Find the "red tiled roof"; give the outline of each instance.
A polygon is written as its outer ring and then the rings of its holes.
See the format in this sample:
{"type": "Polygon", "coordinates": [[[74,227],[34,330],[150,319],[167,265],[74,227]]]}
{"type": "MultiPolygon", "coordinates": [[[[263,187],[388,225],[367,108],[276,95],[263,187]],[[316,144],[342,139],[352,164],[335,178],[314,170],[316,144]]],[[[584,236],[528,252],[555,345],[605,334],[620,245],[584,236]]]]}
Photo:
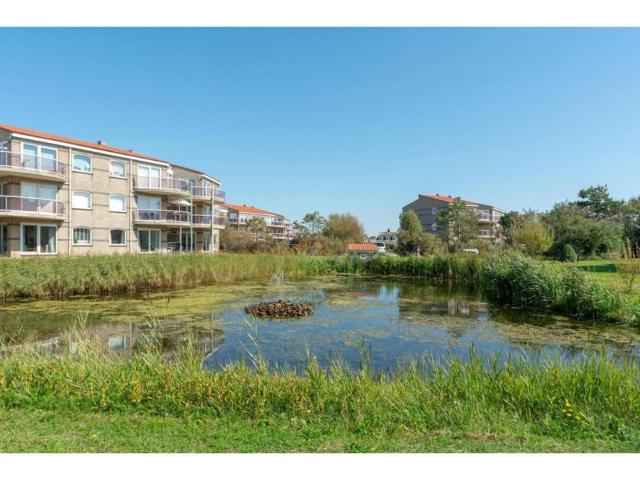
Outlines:
{"type": "MultiPolygon", "coordinates": [[[[419,194],[420,197],[428,198],[448,203],[452,203],[456,201],[456,197],[451,196],[433,195],[423,194],[419,194]]],[[[467,205],[476,205],[476,203],[462,199],[459,200],[461,201],[467,205]]]]}
{"type": "Polygon", "coordinates": [[[84,141],[36,131],[13,126],[0,124],[0,128],[13,133],[32,136],[54,141],[62,142],[90,148],[100,150],[107,152],[115,153],[157,161],[166,162],[165,160],[150,156],[141,154],[132,150],[128,150],[99,144],[97,143],[84,141]]]}
{"type": "Polygon", "coordinates": [[[260,209],[253,207],[243,205],[229,204],[228,203],[223,205],[224,207],[235,210],[239,212],[246,213],[250,213],[268,215],[279,215],[279,214],[272,212],[260,209]]]}
{"type": "Polygon", "coordinates": [[[347,246],[347,250],[351,252],[352,251],[377,251],[378,247],[374,244],[370,243],[365,243],[367,244],[348,244],[347,246]]]}

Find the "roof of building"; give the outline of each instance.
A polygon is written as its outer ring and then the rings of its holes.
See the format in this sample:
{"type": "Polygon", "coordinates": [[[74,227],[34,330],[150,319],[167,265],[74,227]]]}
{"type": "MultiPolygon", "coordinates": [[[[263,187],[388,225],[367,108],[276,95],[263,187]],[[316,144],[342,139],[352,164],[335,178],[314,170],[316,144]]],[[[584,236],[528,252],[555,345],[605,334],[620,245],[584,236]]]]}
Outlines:
{"type": "MultiPolygon", "coordinates": [[[[448,203],[454,203],[458,197],[450,196],[445,196],[438,194],[434,195],[424,194],[419,194],[419,197],[429,198],[431,199],[448,203]]],[[[477,203],[462,199],[458,199],[467,205],[477,205],[477,203]]]]}
{"type": "Polygon", "coordinates": [[[249,213],[265,215],[273,215],[282,216],[276,213],[256,208],[252,206],[232,204],[227,203],[223,205],[223,206],[229,209],[235,210],[239,212],[245,213],[249,213]]]}
{"type": "Polygon", "coordinates": [[[13,133],[25,135],[42,138],[48,140],[67,143],[80,146],[117,154],[137,157],[145,159],[168,163],[166,160],[138,153],[133,150],[117,148],[103,144],[75,139],[28,129],[8,125],[0,124],[0,128],[13,133]]]}
{"type": "Polygon", "coordinates": [[[376,251],[379,249],[378,248],[375,244],[371,243],[367,243],[359,244],[351,243],[347,245],[347,249],[349,252],[360,251],[376,251]]]}
{"type": "Polygon", "coordinates": [[[219,184],[220,184],[220,181],[214,177],[211,176],[200,170],[182,165],[174,163],[170,163],[173,168],[178,168],[189,171],[195,173],[200,174],[205,177],[219,184]]]}

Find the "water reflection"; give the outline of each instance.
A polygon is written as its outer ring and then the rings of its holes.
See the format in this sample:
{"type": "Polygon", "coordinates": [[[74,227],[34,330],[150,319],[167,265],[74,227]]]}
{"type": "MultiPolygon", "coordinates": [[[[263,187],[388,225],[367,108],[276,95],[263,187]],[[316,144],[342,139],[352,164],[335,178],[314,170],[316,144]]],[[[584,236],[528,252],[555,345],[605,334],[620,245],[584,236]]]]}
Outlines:
{"type": "Polygon", "coordinates": [[[63,302],[35,302],[0,307],[0,340],[13,345],[34,342],[42,348],[55,351],[61,332],[68,327],[78,312],[90,310],[88,329],[108,351],[130,354],[152,333],[169,358],[187,338],[193,338],[202,354],[206,368],[213,368],[260,354],[271,364],[296,368],[307,362],[310,355],[325,364],[338,357],[356,368],[361,363],[363,347],[370,351],[371,363],[376,370],[387,370],[409,361],[426,357],[440,359],[451,354],[466,358],[472,345],[477,353],[485,357],[496,355],[503,361],[510,356],[523,356],[534,362],[555,358],[569,362],[602,349],[613,358],[638,362],[640,358],[640,335],[636,330],[618,325],[600,325],[574,321],[564,318],[491,307],[477,295],[453,291],[444,291],[419,280],[389,280],[348,277],[330,277],[309,281],[279,281],[272,283],[250,283],[232,286],[210,286],[165,294],[159,293],[138,299],[94,299],[63,302]],[[312,303],[316,311],[314,316],[287,320],[250,319],[243,311],[245,304],[279,299],[312,303]],[[150,329],[145,317],[161,317],[161,327],[150,329]]]}

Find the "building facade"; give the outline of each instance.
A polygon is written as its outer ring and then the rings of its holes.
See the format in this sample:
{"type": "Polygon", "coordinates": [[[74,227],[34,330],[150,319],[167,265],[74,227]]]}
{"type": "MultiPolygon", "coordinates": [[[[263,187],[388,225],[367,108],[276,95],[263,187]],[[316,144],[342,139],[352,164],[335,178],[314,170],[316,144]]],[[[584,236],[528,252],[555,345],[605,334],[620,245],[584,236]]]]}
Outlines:
{"type": "Polygon", "coordinates": [[[218,247],[219,231],[225,223],[219,209],[225,198],[218,180],[202,172],[129,150],[112,147],[101,141],[93,143],[0,124],[0,254],[13,257],[40,255],[90,255],[135,253],[170,252],[193,250],[215,252],[218,247]]]}
{"type": "Polygon", "coordinates": [[[290,241],[294,236],[294,231],[293,224],[287,218],[280,214],[260,209],[252,206],[232,204],[225,204],[224,207],[227,211],[227,216],[228,228],[233,228],[239,231],[246,231],[247,227],[247,222],[253,218],[260,218],[264,219],[267,229],[267,236],[275,240],[282,241],[290,241]]]}
{"type": "MultiPolygon", "coordinates": [[[[447,212],[449,205],[455,201],[457,197],[449,196],[444,196],[439,194],[433,195],[426,195],[420,194],[417,200],[403,207],[403,211],[412,210],[416,213],[422,225],[423,229],[426,233],[434,234],[439,236],[445,241],[449,240],[448,230],[447,225],[443,225],[437,220],[440,213],[447,212]]],[[[485,239],[494,242],[498,242],[502,240],[502,229],[500,223],[500,219],[503,215],[503,211],[493,206],[489,205],[465,200],[461,200],[467,207],[475,210],[478,214],[478,238],[485,239]]]]}

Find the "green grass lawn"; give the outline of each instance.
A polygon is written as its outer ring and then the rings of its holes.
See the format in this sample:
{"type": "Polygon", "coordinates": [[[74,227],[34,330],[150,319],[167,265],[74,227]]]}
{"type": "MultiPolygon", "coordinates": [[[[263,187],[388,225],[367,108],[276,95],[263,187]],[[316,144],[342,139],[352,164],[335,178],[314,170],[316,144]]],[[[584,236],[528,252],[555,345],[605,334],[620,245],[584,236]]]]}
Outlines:
{"type": "Polygon", "coordinates": [[[437,431],[409,431],[392,433],[376,432],[364,434],[346,430],[323,430],[323,426],[287,421],[271,424],[252,422],[245,420],[223,420],[95,413],[75,413],[63,410],[57,411],[0,408],[0,452],[636,452],[640,450],[640,441],[609,439],[559,439],[530,433],[524,424],[521,429],[509,433],[437,431]]]}
{"type": "MultiPolygon", "coordinates": [[[[591,276],[598,281],[624,291],[625,289],[621,276],[617,272],[615,263],[612,260],[602,259],[596,260],[588,260],[577,262],[578,267],[586,272],[591,276]]],[[[637,279],[633,286],[630,296],[640,301],[640,279],[637,279]]]]}

